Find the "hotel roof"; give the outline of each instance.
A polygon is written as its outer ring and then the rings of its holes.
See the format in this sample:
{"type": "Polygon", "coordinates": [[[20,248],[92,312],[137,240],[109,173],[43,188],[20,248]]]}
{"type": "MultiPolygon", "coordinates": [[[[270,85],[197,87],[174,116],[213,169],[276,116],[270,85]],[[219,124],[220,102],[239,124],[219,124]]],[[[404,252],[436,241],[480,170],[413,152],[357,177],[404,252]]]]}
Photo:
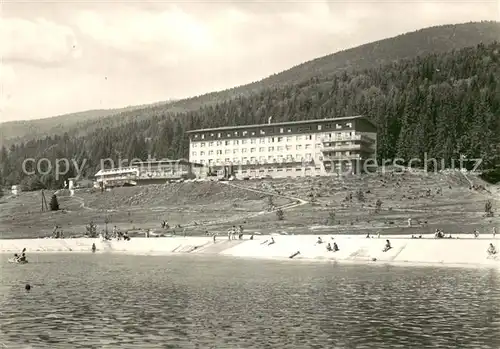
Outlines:
{"type": "Polygon", "coordinates": [[[362,115],[355,116],[343,117],[335,118],[331,118],[317,119],[296,121],[282,122],[273,123],[257,124],[249,125],[229,126],[214,128],[199,129],[187,131],[187,133],[209,132],[212,131],[220,131],[240,129],[259,128],[265,127],[286,126],[306,124],[316,123],[321,122],[330,122],[345,121],[357,119],[363,119],[369,122],[374,125],[372,121],[366,117],[362,115]]]}

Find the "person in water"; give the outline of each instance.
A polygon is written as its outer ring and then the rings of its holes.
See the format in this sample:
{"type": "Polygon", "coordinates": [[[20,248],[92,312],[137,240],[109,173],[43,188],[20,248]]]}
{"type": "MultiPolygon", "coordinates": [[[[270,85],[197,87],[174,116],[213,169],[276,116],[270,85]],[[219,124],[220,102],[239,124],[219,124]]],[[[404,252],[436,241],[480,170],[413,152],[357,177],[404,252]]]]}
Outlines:
{"type": "Polygon", "coordinates": [[[19,262],[26,262],[26,256],[24,252],[23,252],[21,256],[19,258],[19,262]]]}
{"type": "Polygon", "coordinates": [[[496,249],[492,243],[491,242],[487,251],[489,255],[493,255],[497,254],[497,250],[496,249]]]}

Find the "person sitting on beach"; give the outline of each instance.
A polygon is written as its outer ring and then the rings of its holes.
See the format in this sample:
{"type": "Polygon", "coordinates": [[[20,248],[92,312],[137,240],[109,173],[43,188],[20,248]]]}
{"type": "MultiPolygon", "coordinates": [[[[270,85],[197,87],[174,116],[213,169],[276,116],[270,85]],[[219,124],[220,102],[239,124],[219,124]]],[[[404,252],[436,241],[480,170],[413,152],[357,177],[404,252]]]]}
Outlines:
{"type": "Polygon", "coordinates": [[[339,248],[337,244],[336,243],[335,241],[333,244],[333,252],[335,252],[339,251],[339,248]]]}
{"type": "Polygon", "coordinates": [[[436,229],[435,236],[437,238],[444,238],[445,236],[443,231],[439,229],[436,229]]]}
{"type": "Polygon", "coordinates": [[[370,234],[368,233],[367,232],[366,238],[370,238],[370,234]]]}
{"type": "Polygon", "coordinates": [[[321,238],[322,237],[318,237],[317,244],[322,244],[323,242],[321,238]]]}
{"type": "Polygon", "coordinates": [[[330,243],[328,243],[326,247],[327,251],[332,251],[332,247],[330,243]]]}
{"type": "Polygon", "coordinates": [[[271,241],[268,243],[268,247],[269,246],[275,243],[274,239],[275,238],[271,237],[271,241]]]}
{"type": "Polygon", "coordinates": [[[489,247],[487,251],[487,252],[489,255],[493,255],[497,254],[497,250],[496,249],[492,243],[490,243],[489,247]]]}
{"type": "Polygon", "coordinates": [[[392,247],[389,240],[387,238],[386,243],[386,244],[383,250],[383,252],[385,252],[391,249],[392,247]]]}

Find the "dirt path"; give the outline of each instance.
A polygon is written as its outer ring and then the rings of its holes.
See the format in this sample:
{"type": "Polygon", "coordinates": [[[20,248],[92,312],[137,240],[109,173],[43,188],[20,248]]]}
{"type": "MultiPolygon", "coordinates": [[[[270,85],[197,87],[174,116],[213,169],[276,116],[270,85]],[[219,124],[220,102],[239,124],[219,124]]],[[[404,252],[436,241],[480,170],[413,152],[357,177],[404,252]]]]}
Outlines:
{"type": "Polygon", "coordinates": [[[296,202],[297,203],[287,204],[282,206],[275,209],[271,211],[263,211],[271,213],[276,211],[281,208],[282,210],[287,209],[294,208],[303,205],[308,204],[309,202],[300,198],[286,195],[279,194],[272,192],[262,190],[258,189],[250,188],[243,186],[236,185],[228,182],[220,182],[223,183],[229,186],[240,189],[249,191],[266,195],[273,196],[282,197],[296,202]]]}
{"type": "MultiPolygon", "coordinates": [[[[220,182],[221,184],[233,187],[239,189],[253,192],[265,195],[282,197],[290,200],[293,202],[276,207],[272,210],[267,210],[232,218],[214,221],[205,222],[201,225],[208,226],[221,224],[234,222],[256,217],[267,214],[274,213],[280,209],[284,211],[293,208],[310,203],[308,201],[298,198],[266,191],[241,186],[226,182],[220,182]]],[[[191,223],[184,226],[186,227],[193,226],[196,225],[191,223]]]]}
{"type": "Polygon", "coordinates": [[[96,211],[96,209],[88,207],[85,204],[85,202],[83,198],[75,196],[70,197],[70,198],[79,202],[80,204],[80,208],[86,209],[87,210],[96,211]]]}
{"type": "Polygon", "coordinates": [[[471,187],[475,184],[473,180],[480,181],[487,191],[486,192],[482,191],[477,191],[477,193],[486,197],[494,200],[500,202],[500,195],[499,188],[498,188],[494,185],[489,184],[487,183],[483,180],[479,178],[475,177],[474,179],[470,179],[470,177],[466,174],[462,172],[460,172],[462,176],[466,179],[469,184],[470,188],[471,187]]]}

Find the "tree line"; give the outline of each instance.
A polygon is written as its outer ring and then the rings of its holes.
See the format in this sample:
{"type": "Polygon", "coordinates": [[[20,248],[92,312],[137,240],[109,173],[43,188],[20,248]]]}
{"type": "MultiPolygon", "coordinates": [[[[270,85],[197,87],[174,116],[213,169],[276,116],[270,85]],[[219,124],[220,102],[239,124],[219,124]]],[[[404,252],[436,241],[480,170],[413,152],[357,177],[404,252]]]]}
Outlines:
{"type": "Polygon", "coordinates": [[[85,160],[83,176],[91,176],[99,169],[100,159],[109,158],[118,163],[119,159],[147,158],[148,154],[155,158],[187,158],[189,143],[186,131],[200,128],[265,123],[270,116],[277,122],[348,116],[362,114],[372,119],[378,127],[378,156],[382,159],[428,157],[443,159],[447,165],[462,156],[483,159],[483,169],[493,168],[500,163],[500,42],[441,53],[426,55],[356,71],[343,71],[334,75],[310,77],[299,82],[282,86],[274,86],[248,96],[239,96],[229,100],[202,107],[195,111],[173,113],[157,111],[147,117],[121,124],[100,127],[88,134],[70,137],[67,133],[41,139],[34,139],[0,149],[0,182],[4,185],[22,184],[34,189],[60,187],[65,179],[76,174],[75,168],[71,164],[67,174],[57,179],[51,174],[29,176],[23,173],[22,164],[25,158],[47,158],[54,162],[58,158],[70,158],[81,164],[85,160]]]}

